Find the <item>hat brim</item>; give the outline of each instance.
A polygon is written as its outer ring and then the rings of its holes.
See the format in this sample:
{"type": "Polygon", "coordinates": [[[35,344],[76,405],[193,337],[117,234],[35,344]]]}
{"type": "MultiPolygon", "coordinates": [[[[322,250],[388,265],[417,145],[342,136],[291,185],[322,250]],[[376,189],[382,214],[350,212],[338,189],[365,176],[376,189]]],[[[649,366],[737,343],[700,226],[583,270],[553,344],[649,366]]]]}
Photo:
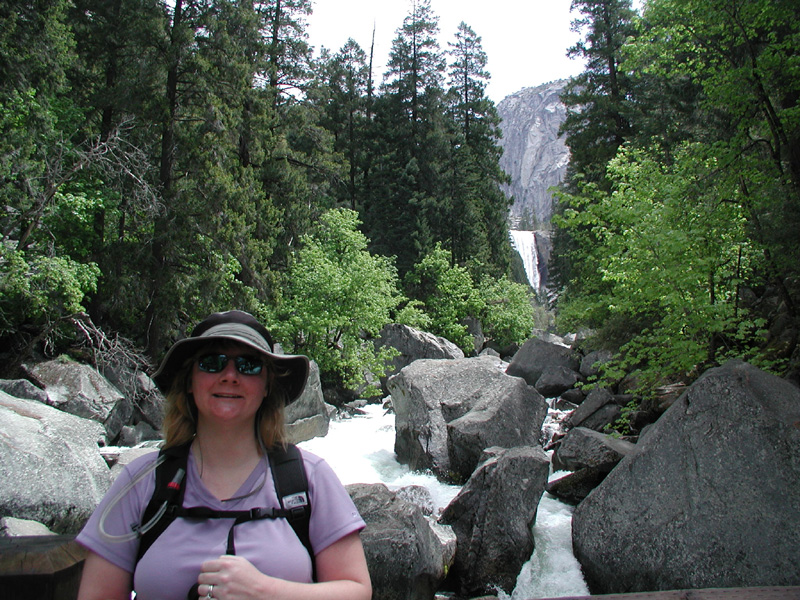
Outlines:
{"type": "Polygon", "coordinates": [[[250,328],[244,327],[231,332],[231,327],[221,328],[217,332],[210,331],[200,337],[191,337],[176,342],[168,351],[152,378],[159,390],[166,395],[169,391],[176,373],[201,347],[216,343],[235,343],[245,345],[270,358],[283,375],[279,380],[286,392],[286,405],[290,404],[298,399],[302,394],[308,378],[310,367],[308,358],[303,355],[295,355],[277,354],[267,349],[260,340],[247,335],[244,330],[250,328]]]}

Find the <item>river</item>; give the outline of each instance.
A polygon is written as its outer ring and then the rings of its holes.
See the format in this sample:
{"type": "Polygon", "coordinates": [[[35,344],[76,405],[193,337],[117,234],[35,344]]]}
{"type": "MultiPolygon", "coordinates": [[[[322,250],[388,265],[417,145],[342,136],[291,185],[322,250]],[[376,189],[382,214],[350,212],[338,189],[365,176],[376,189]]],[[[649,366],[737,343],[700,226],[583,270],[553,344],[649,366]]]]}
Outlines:
{"type": "MultiPolygon", "coordinates": [[[[408,467],[397,462],[393,449],[395,436],[394,415],[386,412],[380,404],[364,407],[364,416],[333,420],[327,436],[303,442],[301,446],[325,458],[336,472],[344,484],[359,483],[384,483],[391,489],[412,485],[422,485],[430,491],[437,510],[442,510],[458,493],[459,487],[441,483],[429,474],[409,471],[408,467]]],[[[545,493],[538,507],[534,536],[536,549],[519,574],[516,587],[510,596],[501,592],[499,596],[500,600],[525,600],[533,598],[589,594],[578,564],[572,555],[571,536],[571,522],[572,508],[545,493]]],[[[550,435],[563,415],[551,409],[545,424],[546,436],[550,435]]]]}

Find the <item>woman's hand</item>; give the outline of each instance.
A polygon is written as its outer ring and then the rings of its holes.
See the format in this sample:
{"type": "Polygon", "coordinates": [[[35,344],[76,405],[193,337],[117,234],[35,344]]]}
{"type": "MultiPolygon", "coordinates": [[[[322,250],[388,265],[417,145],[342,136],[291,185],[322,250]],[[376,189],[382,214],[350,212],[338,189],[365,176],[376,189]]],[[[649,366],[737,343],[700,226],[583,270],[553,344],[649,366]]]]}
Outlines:
{"type": "Polygon", "coordinates": [[[227,555],[203,563],[201,573],[198,578],[199,587],[198,592],[200,600],[210,597],[221,600],[370,600],[372,592],[368,570],[359,534],[353,533],[329,546],[315,557],[319,582],[314,584],[292,582],[268,576],[260,572],[248,561],[242,557],[227,555]]]}
{"type": "Polygon", "coordinates": [[[221,600],[248,600],[267,597],[268,591],[268,583],[272,578],[260,572],[247,560],[239,556],[223,555],[217,559],[205,562],[202,566],[202,571],[198,578],[200,599],[209,597],[209,589],[212,597],[221,600]]]}

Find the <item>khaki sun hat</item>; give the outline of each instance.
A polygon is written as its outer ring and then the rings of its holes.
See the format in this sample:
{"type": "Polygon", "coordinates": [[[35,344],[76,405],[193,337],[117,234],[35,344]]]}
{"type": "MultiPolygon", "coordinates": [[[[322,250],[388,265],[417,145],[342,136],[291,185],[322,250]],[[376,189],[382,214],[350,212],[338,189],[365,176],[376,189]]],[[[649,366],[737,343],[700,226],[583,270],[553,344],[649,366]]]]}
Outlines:
{"type": "Polygon", "coordinates": [[[279,383],[285,388],[287,396],[287,404],[294,402],[303,392],[309,373],[309,360],[306,356],[277,354],[273,351],[274,345],[269,331],[250,314],[239,310],[232,310],[224,312],[213,313],[196,326],[189,337],[178,341],[168,351],[154,375],[153,379],[161,392],[166,394],[170,389],[174,375],[186,361],[202,346],[215,341],[228,341],[243,344],[269,357],[283,375],[279,379],[279,383]]]}

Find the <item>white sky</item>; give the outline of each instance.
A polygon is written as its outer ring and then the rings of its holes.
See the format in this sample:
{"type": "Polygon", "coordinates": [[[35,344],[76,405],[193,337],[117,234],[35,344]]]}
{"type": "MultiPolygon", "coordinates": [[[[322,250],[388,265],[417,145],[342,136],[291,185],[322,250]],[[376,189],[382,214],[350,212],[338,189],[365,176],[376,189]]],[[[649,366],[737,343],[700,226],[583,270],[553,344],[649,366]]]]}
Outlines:
{"type": "MultiPolygon", "coordinates": [[[[570,30],[570,22],[580,15],[570,12],[571,0],[431,0],[431,8],[439,17],[439,43],[442,50],[447,50],[461,21],[466,22],[482,39],[482,46],[488,57],[487,70],[491,75],[486,95],[496,103],[519,90],[579,74],[583,69],[583,62],[566,58],[566,50],[580,38],[570,30]]],[[[313,0],[313,13],[308,21],[309,40],[317,55],[322,45],[336,53],[351,36],[368,54],[375,24],[375,55],[373,67],[376,84],[381,82],[393,40],[411,6],[410,0],[313,0]]]]}

